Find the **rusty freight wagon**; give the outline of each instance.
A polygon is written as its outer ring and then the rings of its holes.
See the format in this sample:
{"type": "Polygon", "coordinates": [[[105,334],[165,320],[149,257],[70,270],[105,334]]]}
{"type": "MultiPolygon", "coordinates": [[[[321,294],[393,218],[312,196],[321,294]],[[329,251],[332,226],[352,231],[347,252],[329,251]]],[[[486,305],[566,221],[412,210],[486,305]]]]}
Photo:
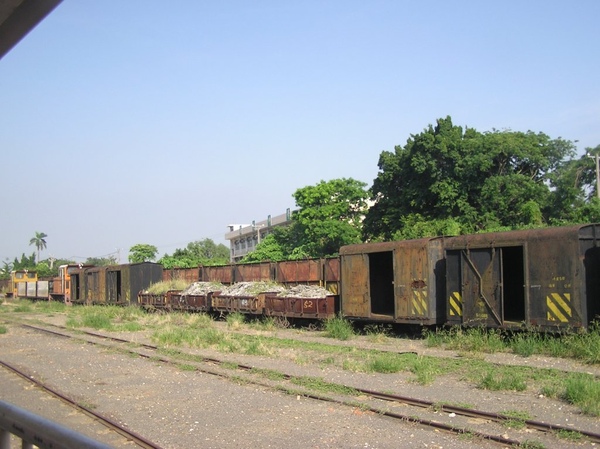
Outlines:
{"type": "Polygon", "coordinates": [[[404,241],[387,242],[344,246],[340,250],[341,278],[341,312],[347,319],[424,325],[442,324],[445,318],[445,292],[443,246],[444,238],[437,237],[404,241]]]}
{"type": "Polygon", "coordinates": [[[161,281],[163,269],[160,264],[148,262],[143,263],[96,267],[82,269],[83,273],[80,277],[82,281],[79,301],[72,299],[73,302],[83,302],[87,304],[125,305],[136,304],[138,300],[138,295],[140,291],[147,289],[150,285],[161,281]]]}
{"type": "Polygon", "coordinates": [[[600,224],[591,224],[565,227],[480,234],[447,238],[446,245],[447,289],[447,321],[451,324],[512,328],[532,326],[545,329],[586,327],[600,312],[600,224]]]}

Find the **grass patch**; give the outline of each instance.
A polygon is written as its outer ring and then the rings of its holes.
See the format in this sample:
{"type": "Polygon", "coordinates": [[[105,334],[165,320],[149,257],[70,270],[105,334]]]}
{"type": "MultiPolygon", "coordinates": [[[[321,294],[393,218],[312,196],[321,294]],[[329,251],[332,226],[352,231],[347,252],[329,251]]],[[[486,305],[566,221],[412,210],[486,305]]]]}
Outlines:
{"type": "Polygon", "coordinates": [[[521,443],[518,447],[522,449],[545,449],[546,447],[542,442],[530,440],[525,440],[525,441],[521,443]]]}
{"type": "Polygon", "coordinates": [[[439,366],[435,359],[421,356],[417,356],[414,361],[410,369],[410,370],[416,377],[416,381],[423,385],[431,384],[439,373],[439,366]]]}
{"type": "Polygon", "coordinates": [[[531,419],[530,415],[526,412],[515,410],[509,410],[500,413],[508,418],[501,423],[505,427],[515,429],[521,429],[525,427],[527,420],[531,419]]]}
{"type": "Polygon", "coordinates": [[[181,291],[186,289],[190,284],[190,282],[180,279],[165,281],[158,282],[149,286],[147,290],[148,293],[158,295],[165,294],[169,291],[181,291]]]}
{"type": "Polygon", "coordinates": [[[33,307],[31,301],[21,300],[20,303],[13,308],[12,311],[16,313],[29,313],[33,311],[33,307]]]}
{"type": "Polygon", "coordinates": [[[423,331],[426,343],[430,347],[442,346],[446,348],[461,351],[469,351],[491,353],[506,351],[507,347],[503,333],[500,330],[490,329],[483,327],[465,328],[456,326],[446,330],[431,331],[427,329],[423,331]]]}
{"type": "Polygon", "coordinates": [[[243,314],[238,312],[233,312],[235,313],[228,314],[226,317],[226,322],[229,329],[234,330],[238,330],[242,328],[245,322],[246,318],[247,317],[243,314]]]}
{"type": "Polygon", "coordinates": [[[359,393],[353,388],[338,384],[327,382],[320,378],[302,376],[304,377],[296,377],[291,379],[292,383],[310,390],[321,393],[330,393],[346,395],[357,396],[359,393]]]}
{"type": "Polygon", "coordinates": [[[253,368],[251,372],[255,374],[257,374],[268,379],[268,380],[275,381],[282,381],[286,378],[285,374],[281,373],[281,372],[269,369],[265,369],[253,368]]]}
{"type": "Polygon", "coordinates": [[[179,363],[178,368],[184,371],[196,371],[196,367],[192,365],[188,364],[180,364],[179,363]]]}
{"type": "Polygon", "coordinates": [[[578,441],[582,440],[583,436],[582,434],[576,431],[573,431],[565,429],[560,429],[555,432],[555,434],[558,438],[571,441],[578,441]]]}
{"type": "Polygon", "coordinates": [[[391,325],[387,324],[368,324],[363,327],[363,332],[368,338],[370,342],[375,343],[384,343],[388,341],[393,332],[391,325]]]}
{"type": "Polygon", "coordinates": [[[352,338],[355,334],[354,328],[350,322],[340,316],[328,319],[327,319],[324,324],[325,335],[331,338],[342,340],[348,340],[352,338]]]}
{"type": "Polygon", "coordinates": [[[592,322],[587,330],[565,332],[557,335],[534,330],[529,330],[525,332],[514,332],[482,328],[464,328],[457,326],[448,329],[424,330],[425,343],[430,347],[443,347],[448,349],[466,352],[479,352],[483,353],[510,352],[526,357],[536,354],[575,359],[590,364],[600,364],[600,323],[592,322]]]}
{"type": "Polygon", "coordinates": [[[478,388],[496,391],[504,390],[511,391],[522,391],[526,390],[527,386],[524,380],[523,376],[513,370],[503,370],[499,371],[495,369],[490,369],[483,377],[478,384],[478,388]]]}
{"type": "Polygon", "coordinates": [[[577,373],[569,376],[565,383],[565,390],[562,397],[566,401],[579,407],[583,413],[593,416],[600,416],[600,382],[591,375],[582,373],[577,373]]]}
{"type": "Polygon", "coordinates": [[[0,325],[0,334],[6,334],[8,331],[7,327],[3,325],[0,325]]]}
{"type": "Polygon", "coordinates": [[[387,374],[390,373],[396,373],[405,370],[407,366],[407,362],[397,355],[392,353],[382,353],[376,355],[372,360],[368,362],[368,371],[387,374]]]}

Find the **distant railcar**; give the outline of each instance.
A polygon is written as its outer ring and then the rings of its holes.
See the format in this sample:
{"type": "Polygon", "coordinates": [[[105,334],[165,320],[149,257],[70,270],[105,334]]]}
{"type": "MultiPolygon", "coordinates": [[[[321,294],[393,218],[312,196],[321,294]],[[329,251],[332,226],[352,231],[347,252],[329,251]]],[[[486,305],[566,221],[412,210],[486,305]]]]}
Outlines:
{"type": "Polygon", "coordinates": [[[138,303],[138,294],[153,284],[162,281],[163,271],[161,264],[146,262],[142,263],[82,268],[78,274],[81,281],[77,294],[73,296],[72,301],[80,303],[91,304],[118,305],[133,305],[138,303]]]}
{"type": "Polygon", "coordinates": [[[15,270],[11,272],[10,285],[10,292],[13,297],[20,298],[28,298],[30,293],[32,298],[37,298],[36,289],[36,284],[38,280],[37,272],[26,270],[15,270]]]}

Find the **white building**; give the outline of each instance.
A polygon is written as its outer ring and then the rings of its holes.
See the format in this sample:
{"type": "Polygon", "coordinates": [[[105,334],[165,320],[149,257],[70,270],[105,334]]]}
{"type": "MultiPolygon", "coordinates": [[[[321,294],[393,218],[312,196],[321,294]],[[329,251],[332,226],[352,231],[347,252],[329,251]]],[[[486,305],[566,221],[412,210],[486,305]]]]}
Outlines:
{"type": "Polygon", "coordinates": [[[274,217],[268,216],[266,220],[257,222],[253,221],[252,224],[228,224],[229,232],[225,234],[225,239],[230,241],[230,262],[237,262],[242,259],[245,255],[253,251],[256,247],[275,227],[288,225],[291,221],[291,210],[288,208],[285,213],[274,217]]]}

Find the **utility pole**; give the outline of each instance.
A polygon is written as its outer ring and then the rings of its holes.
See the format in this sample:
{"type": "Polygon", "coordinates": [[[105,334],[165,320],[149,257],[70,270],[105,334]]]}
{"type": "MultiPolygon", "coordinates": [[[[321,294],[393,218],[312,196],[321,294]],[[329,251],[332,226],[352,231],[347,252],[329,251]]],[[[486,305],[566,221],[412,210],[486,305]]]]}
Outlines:
{"type": "Polygon", "coordinates": [[[599,198],[600,200],[600,157],[598,154],[594,155],[587,153],[587,156],[590,158],[595,159],[596,180],[596,188],[597,198],[599,198]]]}

